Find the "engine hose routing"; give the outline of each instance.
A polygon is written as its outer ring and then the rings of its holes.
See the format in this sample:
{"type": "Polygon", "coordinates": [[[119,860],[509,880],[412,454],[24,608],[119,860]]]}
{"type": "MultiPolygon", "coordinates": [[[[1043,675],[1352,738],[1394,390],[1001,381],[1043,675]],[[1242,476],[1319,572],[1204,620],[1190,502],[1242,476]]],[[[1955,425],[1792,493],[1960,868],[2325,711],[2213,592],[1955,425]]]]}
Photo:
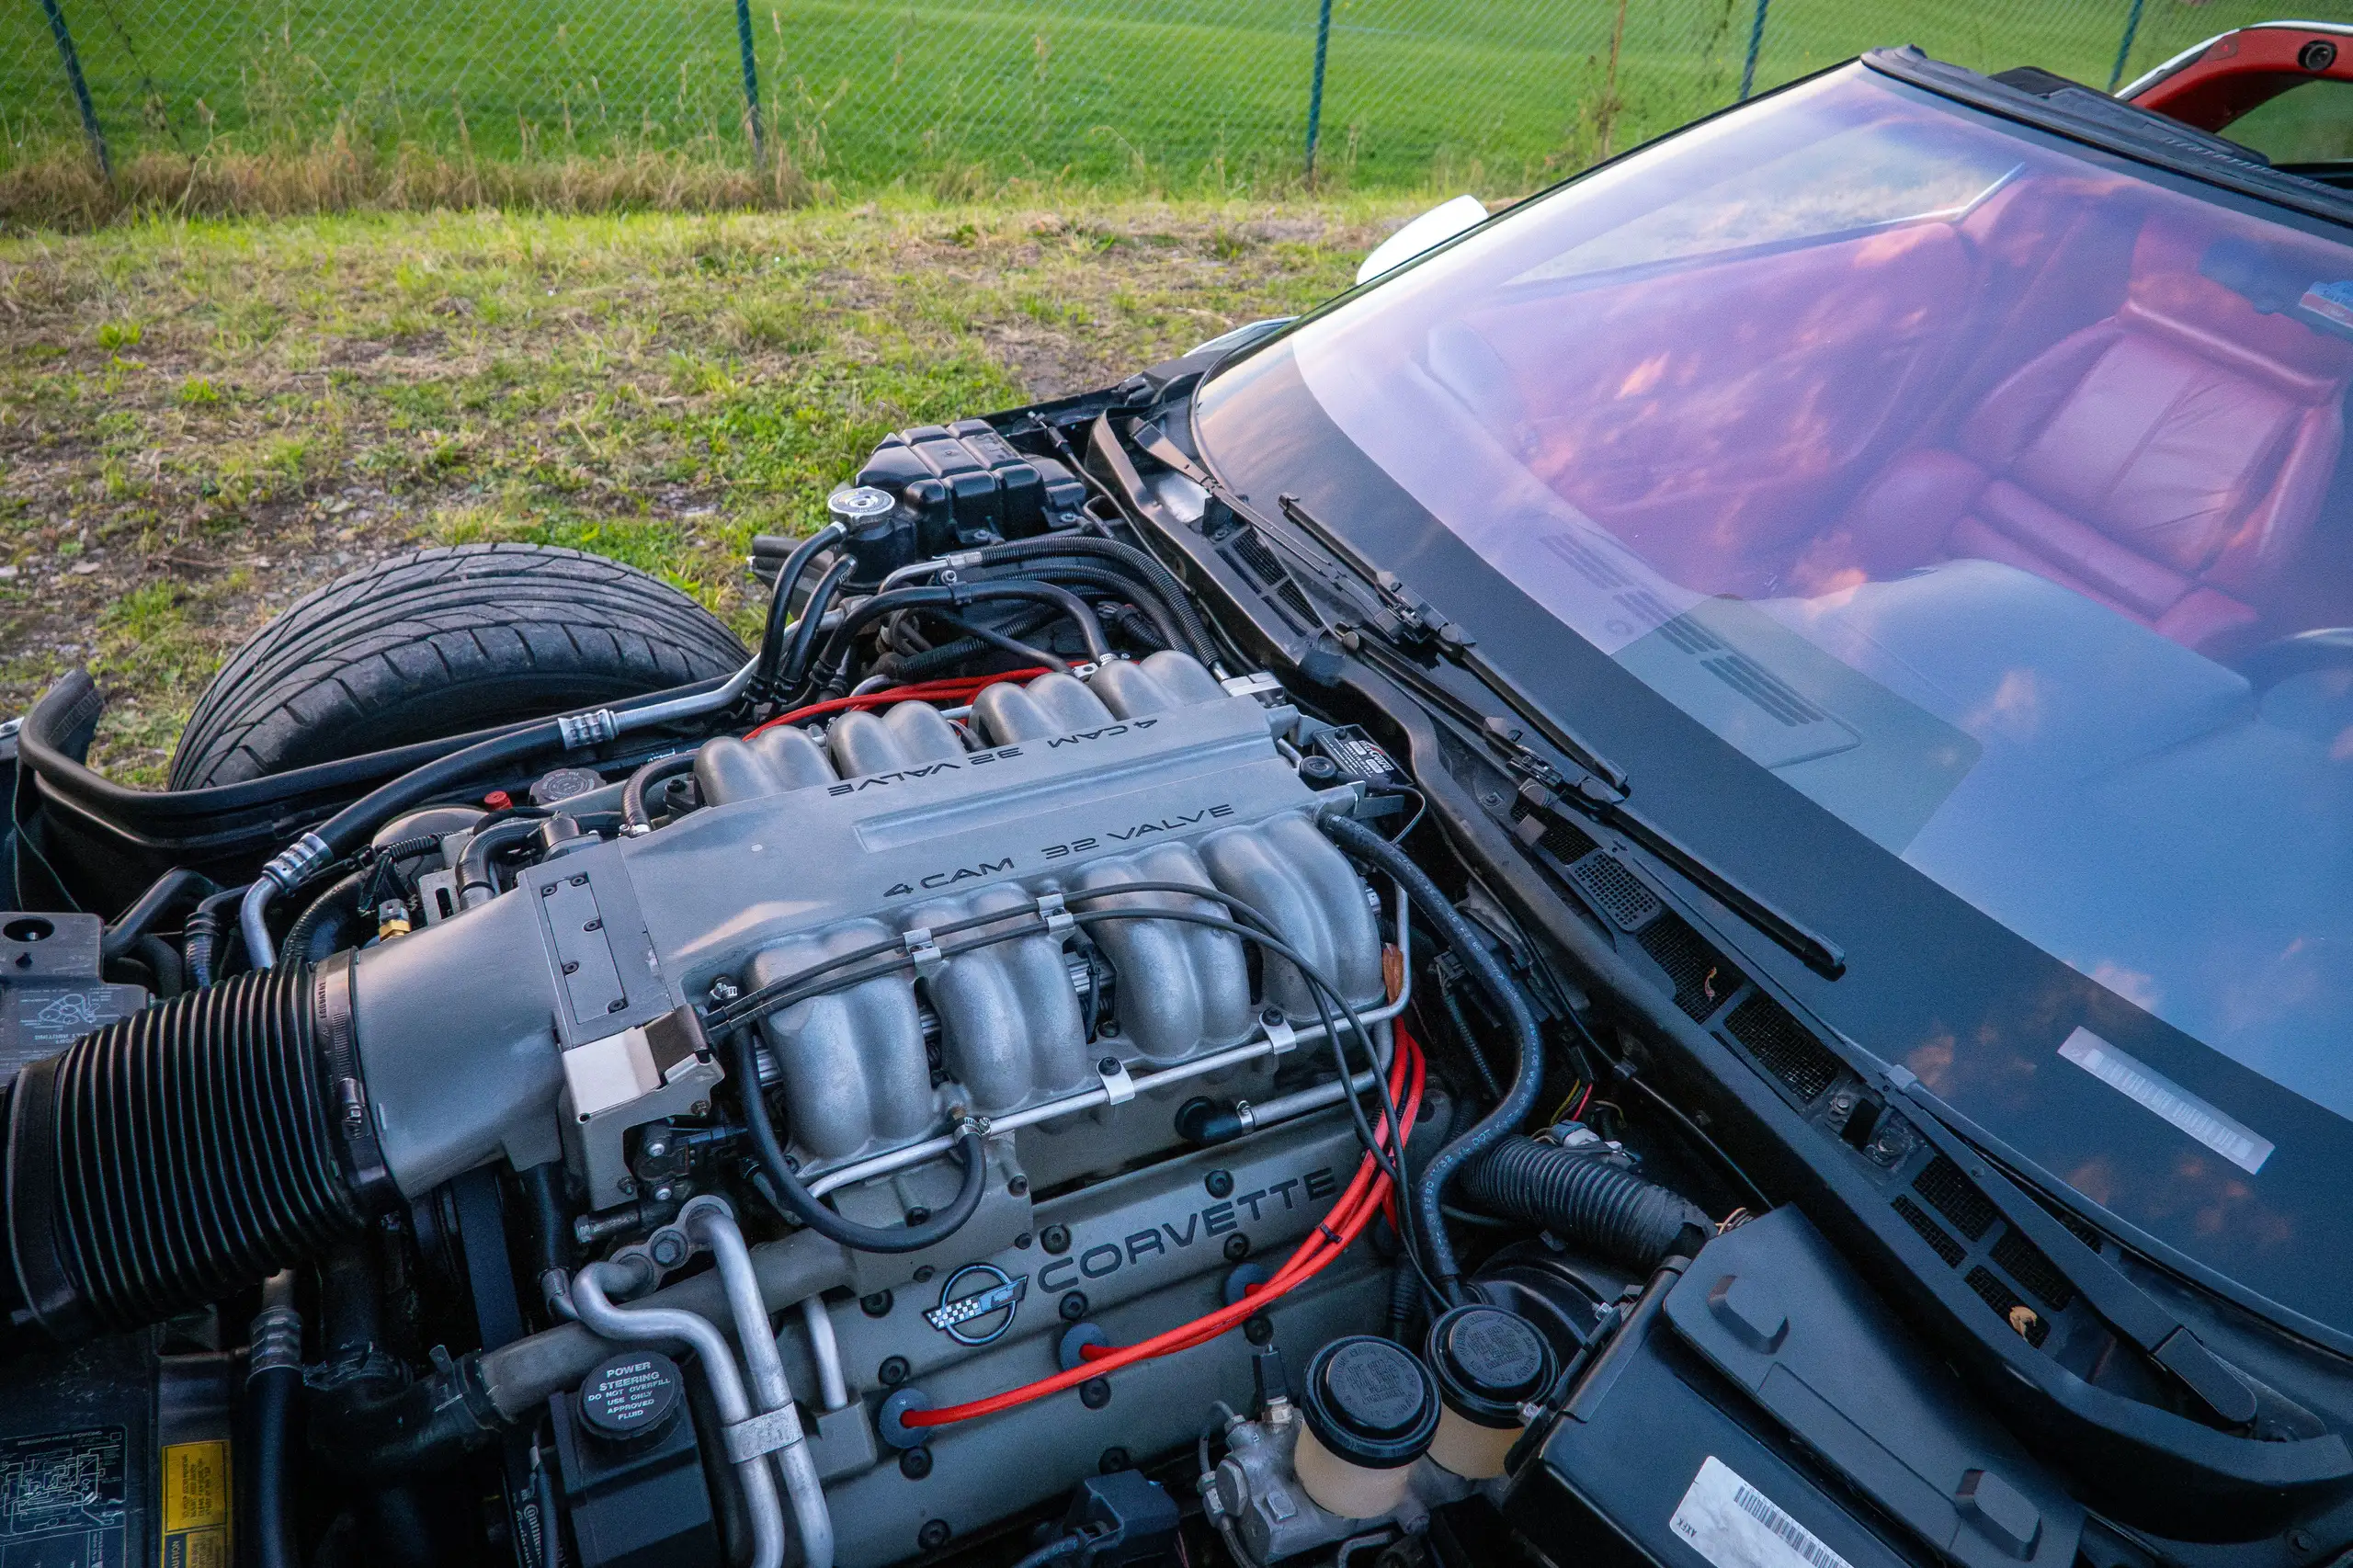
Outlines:
{"type": "Polygon", "coordinates": [[[313,969],[298,963],[267,973],[247,973],[132,1015],[84,1037],[60,1054],[25,1066],[10,1090],[6,1153],[6,1237],[22,1312],[60,1340],[143,1327],[226,1295],[359,1231],[381,1178],[348,1031],[348,960],[313,969]]]}
{"type": "Polygon", "coordinates": [[[1438,1153],[1419,1178],[1413,1198],[1438,1286],[1455,1305],[1470,1300],[1441,1213],[1446,1187],[1463,1166],[1517,1129],[1533,1110],[1544,1073],[1543,1047],[1534,1013],[1524,992],[1496,960],[1479,933],[1428,877],[1401,848],[1337,810],[1324,812],[1319,824],[1336,845],[1375,864],[1398,881],[1439,930],[1458,958],[1492,997],[1516,1040],[1518,1062],[1510,1089],[1489,1114],[1466,1133],[1438,1153]]]}
{"type": "Polygon", "coordinates": [[[1463,1167],[1461,1195],[1477,1209],[1541,1227],[1570,1242],[1587,1245],[1645,1273],[1670,1256],[1691,1256],[1716,1232],[1713,1221],[1704,1210],[1670,1189],[1610,1163],[1609,1159],[1524,1137],[1509,1137],[1463,1167]]]}
{"type": "Polygon", "coordinates": [[[371,873],[367,869],[354,869],[327,888],[305,907],[281,942],[279,955],[281,962],[298,960],[313,961],[309,949],[316,934],[333,919],[339,935],[341,926],[338,912],[347,902],[354,900],[371,873]]]}
{"type": "Polygon", "coordinates": [[[1089,659],[1100,664],[1110,659],[1111,651],[1097,617],[1086,601],[1068,589],[1050,584],[1019,580],[995,580],[952,585],[897,588],[873,595],[847,610],[815,662],[830,681],[840,681],[846,673],[858,633],[875,620],[904,608],[935,608],[958,611],[972,604],[1011,600],[1054,605],[1078,629],[1089,659]]]}
{"type": "Polygon", "coordinates": [[[1176,618],[1189,652],[1208,668],[1216,666],[1215,646],[1183,585],[1161,562],[1146,551],[1115,540],[1080,536],[1059,535],[1015,541],[987,548],[978,552],[983,567],[1041,558],[1087,555],[1112,562],[1138,576],[1162,598],[1176,618]]]}
{"type": "Polygon", "coordinates": [[[255,1568],[301,1568],[302,1561],[295,1532],[294,1441],[297,1410],[303,1392],[301,1319],[291,1304],[294,1281],[290,1272],[281,1271],[264,1283],[264,1308],[251,1326],[244,1401],[244,1437],[248,1449],[236,1456],[236,1468],[244,1475],[250,1513],[251,1561],[255,1568]]]}
{"type": "Polygon", "coordinates": [[[249,891],[244,885],[210,895],[201,901],[185,922],[183,949],[189,985],[199,990],[213,984],[219,960],[225,955],[220,945],[224,929],[233,931],[233,925],[224,927],[223,912],[239,904],[249,891]]]}
{"type": "Polygon", "coordinates": [[[728,1036],[729,1070],[742,1089],[745,1118],[757,1157],[788,1213],[821,1235],[855,1250],[881,1254],[904,1254],[922,1250],[952,1236],[976,1211],[988,1184],[984,1141],[978,1128],[967,1127],[955,1145],[964,1165],[959,1191],[947,1207],[919,1223],[885,1229],[850,1221],[826,1206],[810,1192],[783,1150],[761,1092],[754,1038],[750,1028],[740,1028],[728,1036]]]}
{"type": "Polygon", "coordinates": [[[185,868],[174,868],[158,878],[117,920],[106,927],[101,942],[101,957],[109,960],[130,954],[166,912],[182,904],[193,905],[220,892],[210,878],[185,868]]]}
{"type": "Polygon", "coordinates": [[[624,784],[621,799],[622,833],[626,836],[640,836],[652,831],[650,810],[646,802],[647,793],[654,785],[692,771],[697,753],[692,748],[652,760],[633,771],[624,784]]]}
{"type": "Polygon", "coordinates": [[[830,522],[795,547],[780,566],[773,585],[757,657],[757,667],[748,691],[757,700],[772,696],[785,659],[788,634],[792,629],[790,619],[790,597],[816,555],[846,535],[847,530],[840,522],[830,522]]]}

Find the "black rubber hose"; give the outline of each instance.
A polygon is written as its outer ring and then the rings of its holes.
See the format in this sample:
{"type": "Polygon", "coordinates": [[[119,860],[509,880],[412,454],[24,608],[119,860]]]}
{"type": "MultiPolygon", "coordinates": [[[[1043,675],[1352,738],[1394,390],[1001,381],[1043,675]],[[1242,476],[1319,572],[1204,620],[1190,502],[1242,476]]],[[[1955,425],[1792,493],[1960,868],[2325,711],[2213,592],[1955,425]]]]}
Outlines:
{"type": "Polygon", "coordinates": [[[827,674],[828,686],[843,681],[858,634],[867,625],[899,609],[912,608],[959,610],[971,604],[1007,600],[1051,604],[1077,627],[1090,659],[1100,663],[1111,656],[1099,621],[1086,603],[1071,590],[1049,584],[1017,580],[997,580],[953,586],[908,586],[870,596],[847,611],[814,664],[827,674]]]}
{"type": "Polygon", "coordinates": [[[245,1415],[250,1450],[240,1461],[248,1477],[253,1519],[244,1536],[250,1542],[251,1568],[302,1568],[295,1529],[295,1456],[292,1434],[304,1380],[300,1366],[277,1366],[257,1370],[248,1377],[244,1391],[245,1415]]]}
{"type": "Polygon", "coordinates": [[[829,524],[799,544],[784,561],[774,581],[758,655],[758,665],[750,690],[756,697],[771,693],[781,670],[787,648],[786,635],[790,621],[790,597],[814,556],[841,538],[845,531],[838,524],[829,524]]]}
{"type": "Polygon", "coordinates": [[[15,1279],[31,1316],[59,1339],[137,1329],[211,1301],[359,1231],[365,1217],[335,1120],[329,1060],[340,1045],[320,1024],[328,980],[298,964],[234,978],[114,1022],[22,1071],[14,1085],[6,1146],[6,1228],[15,1279]]]}
{"type": "Polygon", "coordinates": [[[1320,818],[1322,828],[1335,843],[1396,879],[1436,926],[1460,961],[1491,995],[1517,1043],[1518,1060],[1513,1084],[1505,1096],[1483,1120],[1435,1155],[1416,1184],[1415,1205],[1438,1286],[1455,1302],[1469,1300],[1441,1213],[1446,1186],[1464,1165],[1509,1134],[1530,1114],[1540,1088],[1544,1068],[1542,1041],[1532,1008],[1519,985],[1495,959],[1479,932],[1400,847],[1336,810],[1320,818]]]}
{"type": "Polygon", "coordinates": [[[335,1470],[350,1477],[380,1480],[435,1472],[455,1464],[464,1454],[489,1442],[505,1428],[486,1393],[480,1388],[479,1356],[467,1354],[448,1373],[439,1373],[413,1383],[395,1383],[384,1379],[357,1379],[321,1392],[311,1406],[310,1446],[335,1470]]]}
{"type": "Polygon", "coordinates": [[[105,932],[101,943],[102,959],[115,959],[131,952],[165,913],[185,903],[192,905],[220,891],[212,879],[185,868],[175,868],[160,876],[105,932]]]}
{"type": "Polygon", "coordinates": [[[211,985],[227,949],[222,945],[224,937],[234,940],[238,931],[234,913],[248,889],[244,885],[210,895],[201,901],[184,926],[184,957],[189,983],[199,991],[211,985]]]}
{"type": "Polygon", "coordinates": [[[335,882],[306,905],[280,943],[279,962],[314,961],[310,948],[314,936],[333,919],[333,928],[339,937],[346,910],[356,905],[356,898],[369,873],[363,869],[355,869],[335,882]]]}
{"type": "Polygon", "coordinates": [[[131,955],[148,968],[155,980],[155,994],[158,1000],[170,1000],[181,994],[186,988],[182,958],[159,936],[149,934],[141,937],[131,955]]]}
{"type": "Polygon", "coordinates": [[[1462,1197],[1475,1209],[1542,1227],[1568,1242],[1585,1244],[1634,1268],[1648,1271],[1670,1256],[1693,1256],[1714,1233],[1714,1222],[1704,1210],[1672,1190],[1620,1167],[1603,1156],[1575,1152],[1523,1136],[1504,1139],[1465,1167],[1461,1179],[1462,1197]]]}
{"type": "Polygon", "coordinates": [[[987,1185],[985,1146],[979,1131],[966,1131],[955,1145],[965,1165],[960,1190],[947,1208],[917,1223],[891,1228],[871,1227],[848,1220],[823,1204],[805,1186],[779,1143],[760,1088],[753,1029],[745,1028],[733,1031],[728,1041],[730,1072],[736,1075],[756,1153],[789,1214],[826,1238],[853,1249],[881,1254],[905,1254],[922,1250],[948,1239],[975,1213],[987,1185]]]}
{"type": "Polygon", "coordinates": [[[1215,646],[1182,584],[1148,552],[1115,540],[1081,536],[1057,535],[1019,540],[988,548],[981,552],[983,566],[1048,557],[1088,555],[1118,562],[1138,576],[1162,597],[1176,616],[1191,653],[1206,666],[1215,663],[1215,646]]]}
{"type": "MultiPolygon", "coordinates": [[[[957,668],[966,660],[987,651],[990,645],[975,638],[962,638],[918,653],[900,657],[887,671],[896,679],[910,683],[930,678],[957,668]]],[[[1024,639],[1053,618],[1052,611],[1039,611],[1017,616],[1006,623],[1008,635],[1024,639]]],[[[884,661],[876,661],[875,674],[884,673],[884,661]]]]}
{"type": "Polygon", "coordinates": [[[950,630],[995,650],[1029,664],[1040,665],[1056,673],[1070,675],[1072,667],[1067,660],[1050,650],[1022,642],[1012,636],[969,622],[943,611],[931,610],[925,612],[927,617],[950,630]]]}
{"type": "Polygon", "coordinates": [[[846,554],[831,565],[813,588],[799,620],[781,672],[769,691],[759,695],[769,700],[781,700],[789,694],[799,692],[806,682],[824,618],[843,585],[858,565],[855,559],[846,554]]]}
{"type": "Polygon", "coordinates": [[[620,809],[624,834],[635,835],[651,830],[651,818],[645,797],[653,785],[691,771],[697,755],[692,749],[652,760],[632,772],[623,786],[620,809]]]}
{"type": "MultiPolygon", "coordinates": [[[[1114,570],[1090,563],[1049,562],[1025,563],[1019,573],[1021,578],[1093,591],[1131,603],[1158,632],[1163,646],[1193,650],[1183,642],[1183,632],[1173,610],[1149,585],[1114,570]]],[[[972,581],[995,581],[998,578],[973,576],[972,581]]]]}
{"type": "Polygon", "coordinates": [[[518,817],[494,823],[473,833],[460,855],[456,881],[458,902],[461,910],[477,906],[467,895],[480,888],[494,897],[498,890],[490,858],[502,848],[535,835],[540,824],[538,819],[518,817]]]}

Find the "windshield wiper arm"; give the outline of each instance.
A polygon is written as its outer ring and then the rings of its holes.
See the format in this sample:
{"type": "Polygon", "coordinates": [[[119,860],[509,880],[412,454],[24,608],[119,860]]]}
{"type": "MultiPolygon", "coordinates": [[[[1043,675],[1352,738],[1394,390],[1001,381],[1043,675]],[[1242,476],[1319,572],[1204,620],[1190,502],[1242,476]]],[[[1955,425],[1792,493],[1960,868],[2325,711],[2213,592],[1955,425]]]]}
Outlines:
{"type": "Polygon", "coordinates": [[[1885,1074],[1927,1141],[1963,1169],[2007,1223],[2031,1243],[2109,1327],[2172,1377],[2217,1424],[2240,1429],[2251,1426],[2258,1414],[2256,1395],[2234,1369],[2205,1346],[2179,1319],[2061,1221],[1957,1131],[1949,1119],[1953,1115],[1907,1068],[1892,1063],[1885,1074]]]}

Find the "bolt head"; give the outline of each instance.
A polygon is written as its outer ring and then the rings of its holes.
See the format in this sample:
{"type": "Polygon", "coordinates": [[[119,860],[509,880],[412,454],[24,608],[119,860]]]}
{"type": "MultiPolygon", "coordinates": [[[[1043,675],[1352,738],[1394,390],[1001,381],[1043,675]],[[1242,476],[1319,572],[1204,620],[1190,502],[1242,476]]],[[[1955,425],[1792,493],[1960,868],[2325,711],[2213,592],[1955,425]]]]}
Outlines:
{"type": "Polygon", "coordinates": [[[1073,1323],[1080,1321],[1086,1317],[1089,1309],[1089,1304],[1085,1293],[1072,1290],[1062,1297],[1058,1308],[1059,1314],[1063,1321],[1073,1323]]]}
{"type": "Polygon", "coordinates": [[[642,1153],[646,1156],[652,1158],[659,1158],[667,1153],[667,1143],[656,1139],[645,1144],[642,1153]]]}
{"type": "Polygon", "coordinates": [[[1263,1346],[1268,1344],[1274,1336],[1274,1326],[1270,1319],[1263,1313],[1252,1314],[1244,1324],[1245,1339],[1254,1346],[1263,1346]]]}
{"type": "Polygon", "coordinates": [[[1222,1168],[1210,1171],[1204,1176],[1204,1187],[1208,1194],[1213,1198],[1222,1199],[1231,1196],[1234,1188],[1234,1180],[1230,1171],[1222,1168]]]}
{"type": "Polygon", "coordinates": [[[1040,1244],[1047,1253],[1057,1256],[1066,1253],[1071,1244],[1071,1237],[1068,1228],[1064,1225],[1057,1223],[1045,1226],[1039,1235],[1040,1244]]]}
{"type": "Polygon", "coordinates": [[[894,1388],[906,1381],[911,1372],[911,1366],[906,1358],[895,1355],[883,1359],[878,1369],[878,1380],[885,1388],[894,1388]]]}
{"type": "Polygon", "coordinates": [[[1087,1409],[1098,1410],[1108,1406],[1111,1398],[1111,1389],[1108,1381],[1100,1377],[1088,1380],[1080,1386],[1081,1400],[1087,1409]]]}
{"type": "MultiPolygon", "coordinates": [[[[927,1477],[933,1468],[933,1459],[928,1448],[918,1448],[906,1450],[901,1455],[899,1462],[903,1476],[910,1480],[919,1481],[927,1477]]],[[[925,1524],[919,1537],[919,1543],[926,1550],[932,1550],[946,1542],[949,1532],[943,1521],[934,1520],[925,1524]]]]}
{"type": "Polygon", "coordinates": [[[870,1318],[881,1318],[888,1315],[893,1308],[893,1294],[887,1289],[860,1297],[859,1304],[862,1312],[870,1318]]]}
{"type": "Polygon", "coordinates": [[[918,1267],[915,1271],[914,1277],[915,1283],[926,1283],[935,1276],[936,1270],[934,1266],[927,1264],[918,1267]]]}
{"type": "Polygon", "coordinates": [[[1247,1257],[1250,1251],[1250,1242],[1246,1235],[1237,1233],[1227,1237],[1222,1246],[1222,1255],[1228,1261],[1238,1262],[1247,1257]]]}
{"type": "Polygon", "coordinates": [[[1115,1056],[1107,1055],[1099,1060],[1097,1066],[1098,1073],[1105,1076],[1115,1076],[1121,1071],[1120,1061],[1115,1056]]]}

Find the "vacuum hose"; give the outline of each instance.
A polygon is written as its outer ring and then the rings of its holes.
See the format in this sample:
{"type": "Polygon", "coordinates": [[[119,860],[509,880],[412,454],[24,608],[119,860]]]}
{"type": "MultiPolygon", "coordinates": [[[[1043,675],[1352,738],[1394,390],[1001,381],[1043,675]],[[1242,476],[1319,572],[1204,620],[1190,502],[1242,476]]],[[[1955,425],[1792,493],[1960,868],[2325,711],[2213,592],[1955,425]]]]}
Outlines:
{"type": "Polygon", "coordinates": [[[1716,1229],[1712,1221],[1701,1209],[1671,1190],[1625,1170],[1600,1156],[1518,1136],[1502,1141],[1466,1166],[1461,1178],[1462,1196],[1480,1211],[1539,1225],[1569,1241],[1584,1244],[1637,1269],[1650,1271],[1669,1255],[1693,1256],[1716,1229]]]}
{"type": "Polygon", "coordinates": [[[301,964],[242,975],[124,1018],[24,1069],[9,1091],[6,1148],[6,1241],[15,1267],[5,1276],[19,1293],[11,1318],[67,1340],[148,1325],[248,1285],[359,1230],[369,1209],[361,1195],[381,1182],[351,1041],[347,959],[313,970],[301,964]]]}

